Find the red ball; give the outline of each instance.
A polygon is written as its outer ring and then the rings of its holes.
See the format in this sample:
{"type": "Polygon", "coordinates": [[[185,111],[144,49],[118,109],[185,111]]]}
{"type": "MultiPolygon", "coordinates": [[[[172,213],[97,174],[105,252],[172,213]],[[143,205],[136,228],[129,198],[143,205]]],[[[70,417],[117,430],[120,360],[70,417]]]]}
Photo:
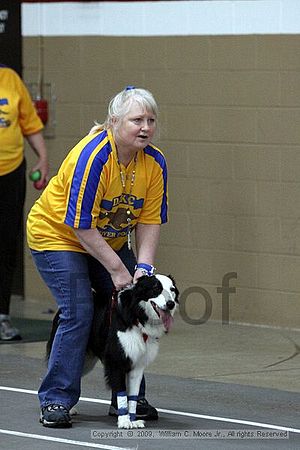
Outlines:
{"type": "Polygon", "coordinates": [[[33,184],[35,188],[35,189],[40,190],[44,189],[46,187],[47,183],[48,182],[40,180],[33,183],[33,184]]]}

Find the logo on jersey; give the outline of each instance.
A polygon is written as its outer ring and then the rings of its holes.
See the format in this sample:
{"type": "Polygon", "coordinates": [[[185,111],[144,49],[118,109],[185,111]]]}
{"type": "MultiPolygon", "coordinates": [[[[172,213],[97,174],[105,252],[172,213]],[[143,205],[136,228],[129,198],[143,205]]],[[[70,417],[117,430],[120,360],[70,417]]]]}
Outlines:
{"type": "Polygon", "coordinates": [[[123,194],[110,200],[102,200],[101,205],[102,210],[98,218],[102,221],[107,221],[102,226],[98,228],[103,237],[110,238],[126,236],[128,231],[129,221],[132,229],[132,223],[138,216],[133,215],[133,210],[142,208],[145,199],[137,199],[135,195],[123,193],[123,194]]]}
{"type": "Polygon", "coordinates": [[[0,128],[7,128],[11,125],[11,121],[6,117],[9,113],[2,108],[1,107],[1,106],[5,106],[8,105],[8,99],[6,98],[0,98],[0,124],[0,128]]]}

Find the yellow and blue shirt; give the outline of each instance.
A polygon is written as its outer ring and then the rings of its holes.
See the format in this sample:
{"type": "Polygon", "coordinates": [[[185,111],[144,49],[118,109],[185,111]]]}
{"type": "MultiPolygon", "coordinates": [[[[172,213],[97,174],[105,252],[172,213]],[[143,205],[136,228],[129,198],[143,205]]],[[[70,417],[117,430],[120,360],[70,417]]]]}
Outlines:
{"type": "Polygon", "coordinates": [[[73,230],[80,228],[87,229],[96,228],[113,249],[118,250],[123,246],[127,239],[128,228],[127,217],[130,212],[130,229],[134,228],[137,223],[150,224],[162,224],[167,222],[168,207],[167,190],[167,167],[163,153],[152,144],[138,151],[136,161],[132,160],[126,169],[122,164],[121,169],[126,176],[126,188],[123,189],[120,173],[120,169],[115,144],[110,130],[103,130],[82,139],[71,151],[63,162],[56,176],[51,179],[47,187],[30,211],[27,223],[27,235],[29,247],[35,250],[60,250],[85,251],[78,240],[73,230]],[[135,178],[132,185],[132,172],[135,168],[135,178]]]}
{"type": "Polygon", "coordinates": [[[23,136],[30,135],[35,133],[43,129],[43,125],[37,114],[30,96],[25,86],[19,76],[11,69],[0,65],[0,176],[5,175],[13,171],[19,167],[24,157],[23,152],[24,143],[23,136]]]}

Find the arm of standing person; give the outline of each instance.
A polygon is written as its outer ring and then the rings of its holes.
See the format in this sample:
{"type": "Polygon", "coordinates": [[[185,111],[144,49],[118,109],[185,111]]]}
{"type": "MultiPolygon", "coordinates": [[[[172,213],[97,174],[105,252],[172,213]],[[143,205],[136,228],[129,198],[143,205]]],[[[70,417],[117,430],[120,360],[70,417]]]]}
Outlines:
{"type": "Polygon", "coordinates": [[[101,235],[96,228],[91,229],[73,229],[81,244],[88,253],[99,261],[106,269],[110,274],[114,285],[117,290],[119,290],[132,283],[132,277],[131,275],[117,254],[109,245],[101,235]]]}
{"type": "Polygon", "coordinates": [[[38,158],[38,162],[32,169],[31,171],[40,170],[41,174],[41,184],[47,184],[48,180],[49,168],[47,153],[45,142],[41,131],[25,136],[26,139],[38,158]]]}
{"type": "MultiPolygon", "coordinates": [[[[160,224],[146,224],[138,223],[135,230],[136,240],[137,261],[138,265],[140,263],[147,264],[153,266],[158,246],[160,234],[160,224]]],[[[139,269],[137,269],[134,275],[134,282],[145,273],[139,269]]]]}

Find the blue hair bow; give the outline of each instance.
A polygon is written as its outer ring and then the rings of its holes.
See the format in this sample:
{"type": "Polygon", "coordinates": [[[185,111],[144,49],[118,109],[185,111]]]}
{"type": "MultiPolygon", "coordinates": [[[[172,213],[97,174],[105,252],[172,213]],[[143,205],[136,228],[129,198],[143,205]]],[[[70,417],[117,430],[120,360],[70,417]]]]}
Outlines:
{"type": "Polygon", "coordinates": [[[132,85],[128,85],[127,87],[126,85],[125,91],[127,91],[135,89],[136,87],[132,85]]]}

